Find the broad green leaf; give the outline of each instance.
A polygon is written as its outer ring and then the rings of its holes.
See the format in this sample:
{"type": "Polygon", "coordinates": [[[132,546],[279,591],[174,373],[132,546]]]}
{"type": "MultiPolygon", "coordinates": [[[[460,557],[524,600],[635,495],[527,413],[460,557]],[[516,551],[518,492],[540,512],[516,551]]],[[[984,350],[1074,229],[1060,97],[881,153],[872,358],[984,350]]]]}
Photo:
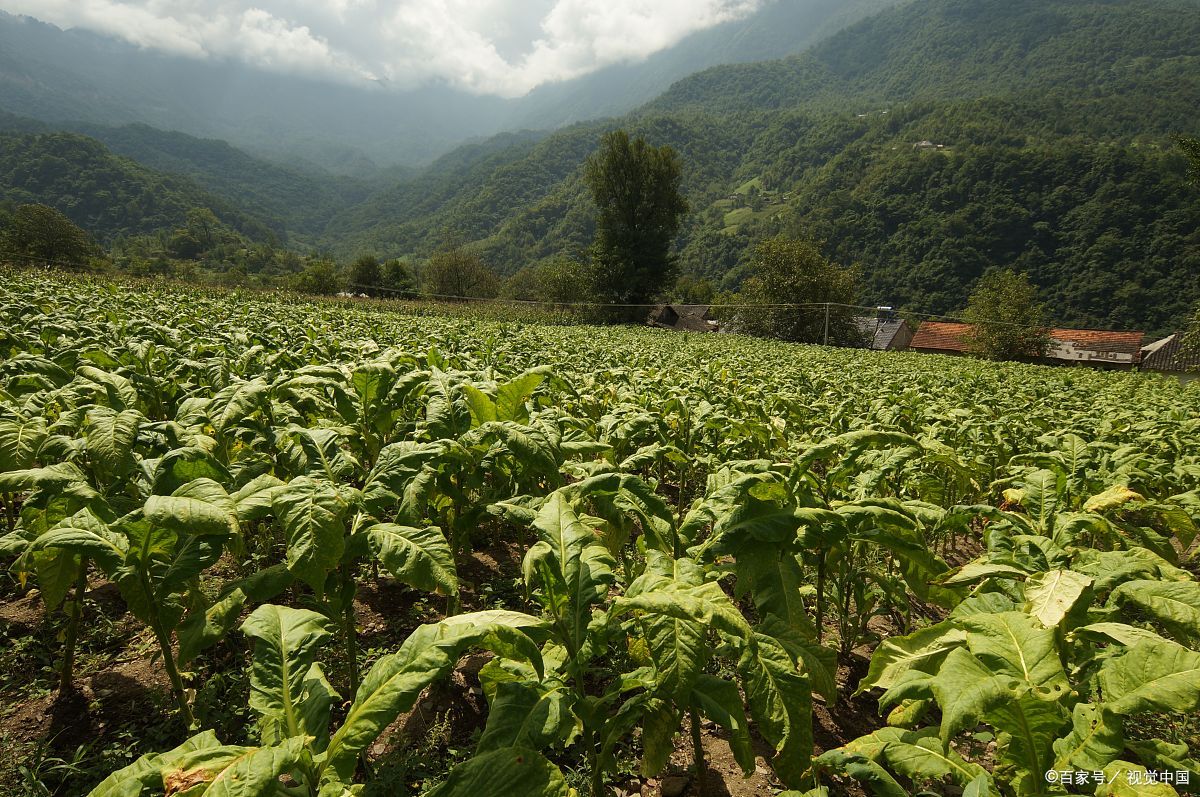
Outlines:
{"type": "Polygon", "coordinates": [[[539,367],[526,372],[497,388],[495,404],[496,420],[526,423],[530,419],[526,405],[527,401],[548,376],[551,370],[547,367],[539,367]]]}
{"type": "Polygon", "coordinates": [[[909,729],[915,728],[925,717],[934,704],[933,699],[906,699],[888,713],[886,720],[888,726],[909,729]]]}
{"type": "Polygon", "coordinates": [[[884,728],[867,736],[861,737],[844,746],[841,750],[850,755],[857,755],[887,765],[893,771],[918,783],[933,781],[949,778],[964,788],[982,776],[986,776],[987,772],[977,764],[966,761],[953,750],[944,750],[935,730],[909,731],[898,728],[884,728]]]}
{"type": "Polygon", "coordinates": [[[87,797],[141,797],[145,789],[162,789],[162,771],[173,766],[180,758],[197,751],[221,747],[216,735],[211,729],[192,737],[179,746],[165,753],[155,753],[144,755],[132,764],[112,773],[89,792],[87,797]]]}
{"type": "Polygon", "coordinates": [[[729,733],[729,744],[735,760],[748,778],[755,770],[755,759],[741,695],[735,682],[703,673],[692,686],[690,703],[704,716],[710,719],[729,733]]]}
{"type": "MultiPolygon", "coordinates": [[[[848,752],[843,747],[823,754],[814,761],[820,768],[839,773],[843,773],[859,782],[875,797],[911,797],[908,791],[902,787],[879,763],[861,754],[848,752]]],[[[800,793],[794,792],[784,792],[780,797],[790,794],[795,795],[800,793]]],[[[800,797],[813,793],[808,791],[800,797]]]]}
{"type": "Polygon", "coordinates": [[[331,483],[309,477],[300,477],[289,482],[287,486],[273,495],[273,509],[287,536],[287,563],[289,570],[319,592],[323,589],[326,574],[336,568],[341,559],[345,545],[343,519],[348,507],[338,490],[331,483]]]}
{"type": "Polygon", "coordinates": [[[465,384],[462,387],[464,396],[471,415],[473,428],[477,428],[487,423],[494,422],[498,420],[496,403],[490,397],[473,385],[465,384]]]}
{"type": "Polygon", "coordinates": [[[791,626],[815,635],[815,630],[802,597],[801,589],[807,582],[796,554],[775,544],[756,541],[748,541],[739,548],[735,558],[736,588],[738,598],[749,596],[762,617],[773,615],[781,618],[791,626]]]}
{"type": "Polygon", "coordinates": [[[757,627],[760,632],[776,640],[793,658],[809,677],[814,693],[821,695],[830,706],[837,702],[837,684],[838,656],[835,650],[816,643],[814,639],[776,617],[767,615],[757,627]]]}
{"type": "Polygon", "coordinates": [[[914,732],[906,731],[899,741],[887,745],[883,754],[889,766],[898,773],[915,781],[949,778],[964,787],[988,773],[977,764],[965,760],[953,750],[945,751],[936,737],[918,735],[914,732]]]}
{"type": "Polygon", "coordinates": [[[183,617],[182,593],[193,587],[195,578],[219,559],[222,549],[220,538],[181,535],[143,520],[134,521],[124,519],[112,527],[123,532],[129,541],[129,549],[114,578],[130,611],[143,622],[156,624],[171,632],[183,617]]]}
{"type": "Polygon", "coordinates": [[[0,472],[23,470],[33,468],[39,451],[47,436],[47,427],[45,419],[38,417],[26,419],[0,419],[0,472]]]}
{"type": "Polygon", "coordinates": [[[1058,502],[1058,476],[1050,470],[1038,470],[1028,475],[1023,482],[1024,492],[1021,502],[1040,532],[1046,533],[1052,530],[1058,502]]]}
{"type": "Polygon", "coordinates": [[[138,401],[138,394],[132,383],[126,377],[91,366],[82,366],[76,371],[76,376],[103,389],[106,397],[108,406],[117,411],[136,408],[138,401]]]}
{"type": "Polygon", "coordinates": [[[277,494],[284,491],[286,483],[268,473],[255,478],[230,495],[236,509],[236,516],[239,521],[259,520],[271,512],[274,499],[277,494]]]}
{"type": "Polygon", "coordinates": [[[967,785],[963,792],[963,797],[998,797],[999,793],[995,788],[993,781],[986,775],[981,775],[967,785]]]}
{"type": "MultiPolygon", "coordinates": [[[[666,618],[671,618],[701,626],[738,638],[745,638],[750,632],[750,626],[717,583],[713,582],[695,586],[671,582],[615,600],[609,610],[609,619],[616,619],[635,612],[666,618]]],[[[691,633],[680,632],[679,637],[669,633],[663,640],[695,640],[691,633]]],[[[668,643],[662,649],[664,655],[671,655],[668,643]]],[[[687,643],[681,650],[694,649],[687,643]]]]}
{"type": "Polygon", "coordinates": [[[1171,772],[1176,774],[1176,782],[1180,784],[1179,773],[1186,773],[1193,792],[1198,778],[1200,778],[1200,762],[1189,756],[1190,751],[1187,744],[1173,744],[1159,739],[1126,741],[1126,750],[1135,753],[1141,763],[1149,768],[1159,772],[1171,772]]]}
{"type": "Polygon", "coordinates": [[[975,594],[967,598],[957,605],[949,614],[949,618],[959,618],[977,614],[992,614],[1018,610],[1020,608],[1016,602],[1006,594],[997,592],[984,592],[975,594]]]}
{"type": "Polygon", "coordinates": [[[112,483],[133,471],[135,466],[134,445],[143,416],[135,410],[114,411],[105,407],[95,407],[88,411],[85,428],[87,456],[102,480],[107,483],[112,483]]]}
{"type": "Polygon", "coordinates": [[[153,493],[163,495],[171,494],[188,482],[203,478],[211,479],[219,484],[225,484],[231,482],[231,477],[227,470],[216,458],[213,454],[204,448],[194,445],[171,450],[158,461],[143,460],[141,467],[145,468],[153,462],[154,469],[148,474],[153,481],[153,493]]]}
{"type": "Polygon", "coordinates": [[[1053,749],[1056,757],[1052,769],[1059,772],[1064,770],[1094,772],[1101,771],[1124,751],[1125,743],[1121,718],[1100,706],[1080,702],[1073,710],[1072,729],[1069,734],[1053,743],[1053,749]]]}
{"type": "Polygon", "coordinates": [[[541,620],[514,612],[491,611],[457,616],[440,623],[421,626],[406,639],[398,652],[381,658],[366,675],[343,724],[333,736],[327,752],[329,771],[346,782],[351,778],[359,755],[399,714],[410,709],[421,692],[430,684],[444,677],[453,669],[463,651],[472,646],[487,648],[508,657],[531,661],[542,677],[541,656],[536,644],[524,633],[524,629],[534,630],[542,625],[541,620]]]}
{"type": "Polygon", "coordinates": [[[673,701],[656,698],[652,698],[647,701],[640,718],[642,749],[642,757],[640,771],[643,777],[653,778],[658,776],[666,766],[675,750],[675,738],[680,729],[683,712],[673,701]]]}
{"type": "Polygon", "coordinates": [[[906,701],[921,701],[934,702],[932,686],[935,675],[916,669],[910,669],[905,671],[897,678],[896,683],[884,692],[878,699],[879,707],[881,712],[906,701]]]}
{"type": "Polygon", "coordinates": [[[150,496],[145,503],[144,516],[154,525],[180,533],[196,535],[225,535],[238,533],[238,523],[235,505],[230,497],[220,485],[210,479],[202,478],[183,485],[171,496],[150,496]]]}
{"type": "Polygon", "coordinates": [[[595,531],[583,523],[564,495],[557,491],[549,497],[536,516],[534,523],[540,541],[527,552],[524,564],[527,580],[535,573],[541,573],[544,590],[561,604],[549,608],[565,622],[565,629],[571,640],[571,649],[581,650],[591,616],[591,607],[607,598],[609,587],[615,580],[613,557],[598,540],[595,531]]]}
{"type": "Polygon", "coordinates": [[[395,377],[395,368],[388,362],[373,362],[361,365],[355,368],[350,380],[358,397],[360,404],[364,406],[370,406],[384,398],[395,377]]]}
{"type": "Polygon", "coordinates": [[[1152,782],[1148,771],[1140,765],[1118,760],[1110,764],[1103,770],[1105,783],[1096,788],[1096,797],[1177,797],[1178,793],[1170,784],[1152,782]]]}
{"type": "Polygon", "coordinates": [[[1044,774],[1051,769],[1054,759],[1052,746],[1070,720],[1065,707],[1061,702],[1045,699],[1028,687],[1020,689],[1007,700],[997,701],[985,715],[985,721],[1001,732],[1008,740],[1001,750],[999,767],[1007,770],[1006,779],[1011,782],[1016,793],[1024,794],[1035,793],[1045,785],[1044,774]]]}
{"type": "Polygon", "coordinates": [[[1126,582],[1113,590],[1109,600],[1116,604],[1131,604],[1156,620],[1181,639],[1200,638],[1200,582],[1172,582],[1139,580],[1126,582]]]}
{"type": "Polygon", "coordinates": [[[551,442],[536,428],[506,421],[485,424],[477,431],[482,435],[495,435],[523,466],[540,473],[547,475],[559,473],[560,456],[551,442]]]}
{"type": "Polygon", "coordinates": [[[277,564],[263,569],[245,578],[227,584],[215,602],[208,606],[193,607],[189,615],[176,631],[179,643],[178,658],[182,665],[192,661],[200,652],[215,644],[228,633],[247,604],[261,603],[273,599],[291,585],[294,579],[284,564],[277,564]]]}
{"type": "Polygon", "coordinates": [[[565,693],[562,687],[509,681],[500,683],[489,707],[487,722],[477,747],[477,755],[509,747],[523,747],[533,749],[546,749],[569,736],[576,720],[570,711],[569,693],[565,693]]]}
{"type": "Polygon", "coordinates": [[[1090,577],[1068,570],[1054,570],[1044,573],[1038,573],[1029,577],[1025,584],[1026,612],[1037,618],[1045,627],[1051,628],[1058,626],[1086,592],[1094,580],[1090,577]]]}
{"type": "Polygon", "coordinates": [[[215,431],[219,434],[224,433],[259,409],[270,389],[270,385],[260,379],[250,381],[233,383],[218,392],[213,398],[208,407],[209,419],[215,431]]]}
{"type": "Polygon", "coordinates": [[[1066,675],[1058,655],[1054,631],[1043,627],[1027,614],[1018,611],[992,615],[974,615],[961,618],[956,621],[967,633],[967,646],[993,673],[1010,675],[1027,683],[1032,687],[1041,687],[1061,693],[1069,689],[1066,675]]]}
{"type": "Polygon", "coordinates": [[[242,633],[255,640],[250,677],[249,706],[257,713],[261,743],[268,747],[289,738],[306,736],[321,740],[325,738],[332,690],[318,672],[312,672],[318,649],[331,635],[326,617],[311,611],[267,604],[256,609],[241,626],[242,633]],[[321,725],[312,728],[308,723],[314,716],[322,719],[321,725]]]}
{"type": "Polygon", "coordinates": [[[1099,676],[1099,682],[1106,708],[1120,715],[1154,712],[1183,714],[1200,710],[1200,654],[1166,640],[1153,641],[1142,640],[1131,646],[1122,654],[1104,661],[1099,676]]]}
{"type": "Polygon", "coordinates": [[[1147,629],[1120,623],[1095,623],[1075,629],[1072,634],[1076,636],[1081,636],[1104,642],[1114,642],[1127,647],[1132,646],[1141,640],[1158,641],[1162,640],[1161,635],[1147,629]]]}
{"type": "Polygon", "coordinates": [[[1088,549],[1079,552],[1072,563],[1072,569],[1095,578],[1094,589],[1098,591],[1110,590],[1127,581],[1148,580],[1191,581],[1192,577],[1187,572],[1175,567],[1163,558],[1144,548],[1134,548],[1126,550],[1100,551],[1088,549]]]}
{"type": "Polygon", "coordinates": [[[87,483],[87,477],[74,462],[63,462],[44,467],[0,473],[0,493],[16,493],[35,488],[54,488],[76,483],[87,483]]]}
{"type": "Polygon", "coordinates": [[[280,776],[295,766],[306,751],[305,739],[301,737],[288,740],[279,746],[258,748],[229,746],[200,749],[183,755],[161,770],[164,792],[172,797],[269,797],[275,793],[280,776]]]}
{"type": "Polygon", "coordinates": [[[941,585],[950,587],[968,584],[993,579],[1012,579],[1017,580],[1025,578],[1028,572],[1012,565],[982,560],[966,564],[953,574],[938,580],[941,585]]]}
{"type": "Polygon", "coordinates": [[[369,528],[366,533],[373,552],[386,569],[398,580],[421,590],[451,595],[458,593],[458,584],[453,554],[441,530],[436,527],[429,527],[421,529],[390,524],[378,524],[369,528]]]}
{"type": "Polygon", "coordinates": [[[748,640],[737,666],[751,714],[761,734],[778,751],[772,763],[784,786],[797,786],[804,780],[809,769],[812,752],[812,707],[811,686],[808,677],[796,668],[789,654],[776,640],[755,632],[748,640]]]}
{"type": "Polygon", "coordinates": [[[332,481],[350,480],[356,476],[361,467],[355,458],[342,448],[342,444],[348,430],[340,428],[306,428],[294,425],[289,430],[289,435],[300,447],[304,453],[305,463],[304,474],[326,478],[332,481]]]}
{"type": "Polygon", "coordinates": [[[1090,498],[1086,501],[1083,508],[1085,512],[1093,512],[1102,513],[1119,507],[1131,501],[1140,501],[1145,500],[1142,496],[1124,485],[1115,485],[1105,491],[1090,498]]]}
{"type": "Polygon", "coordinates": [[[38,537],[34,543],[34,550],[60,549],[75,554],[81,554],[95,561],[101,569],[110,574],[120,566],[128,549],[128,541],[124,535],[113,531],[89,510],[84,510],[62,521],[38,537]]]}
{"type": "Polygon", "coordinates": [[[940,733],[943,746],[948,746],[950,741],[961,731],[976,726],[985,714],[999,702],[1015,698],[1014,679],[997,676],[964,648],[956,648],[949,653],[931,682],[931,688],[942,714],[940,733]]]}
{"type": "Polygon", "coordinates": [[[39,587],[42,593],[42,599],[47,608],[52,609],[56,608],[61,604],[76,581],[81,563],[80,555],[64,548],[49,548],[33,552],[33,561],[39,587]]]}
{"type": "Polygon", "coordinates": [[[949,623],[941,623],[904,636],[883,639],[872,656],[868,672],[857,688],[856,695],[873,688],[887,689],[895,685],[902,674],[912,669],[933,672],[950,651],[965,644],[967,640],[966,633],[949,623]]]}
{"type": "Polygon", "coordinates": [[[402,505],[402,514],[398,521],[417,523],[424,515],[419,505],[427,489],[432,483],[433,472],[429,468],[430,464],[447,457],[448,443],[444,441],[421,444],[406,441],[385,446],[381,451],[376,462],[363,487],[363,493],[371,510],[377,514],[389,510],[394,510],[398,503],[402,505]]]}
{"type": "Polygon", "coordinates": [[[430,792],[428,797],[526,797],[570,797],[572,793],[559,769],[533,749],[507,748],[475,756],[452,770],[444,783],[430,792]]]}
{"type": "Polygon", "coordinates": [[[737,611],[722,591],[704,583],[702,573],[693,565],[694,572],[687,570],[691,560],[671,561],[664,555],[649,550],[647,572],[631,584],[624,599],[615,603],[610,617],[615,619],[627,612],[629,604],[642,607],[631,625],[645,645],[656,671],[657,684],[656,693],[678,703],[683,702],[710,656],[708,638],[710,626],[706,619],[716,613],[730,614],[737,611]],[[655,595],[657,591],[670,592],[668,600],[682,607],[692,607],[696,613],[692,615],[679,611],[668,613],[656,611],[655,595]],[[701,606],[705,601],[717,601],[717,606],[701,606]],[[679,573],[674,572],[681,564],[684,569],[679,573]],[[667,576],[662,573],[664,567],[669,567],[667,576]],[[688,600],[676,599],[681,595],[687,596],[688,600]]]}

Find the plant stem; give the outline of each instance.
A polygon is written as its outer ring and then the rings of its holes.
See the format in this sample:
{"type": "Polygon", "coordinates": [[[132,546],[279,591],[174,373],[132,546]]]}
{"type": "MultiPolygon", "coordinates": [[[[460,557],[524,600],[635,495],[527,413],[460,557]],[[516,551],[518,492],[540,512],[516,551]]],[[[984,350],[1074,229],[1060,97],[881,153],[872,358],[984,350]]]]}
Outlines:
{"type": "Polygon", "coordinates": [[[820,645],[823,641],[823,624],[825,599],[824,595],[825,585],[825,570],[826,564],[825,557],[825,553],[821,552],[818,557],[817,563],[816,604],[816,623],[817,641],[820,645]]]}
{"type": "Polygon", "coordinates": [[[605,792],[603,776],[603,771],[599,764],[598,757],[595,747],[595,735],[590,729],[585,731],[584,740],[586,750],[588,766],[591,776],[591,782],[590,791],[591,797],[604,797],[605,792]]]}
{"type": "Polygon", "coordinates": [[[706,771],[704,753],[701,734],[701,721],[699,715],[694,708],[690,710],[691,738],[693,747],[695,787],[695,793],[701,797],[706,794],[706,771]]]}
{"type": "Polygon", "coordinates": [[[349,592],[343,612],[343,631],[345,638],[348,674],[348,680],[351,694],[355,695],[358,690],[359,682],[357,634],[356,630],[353,597],[353,592],[349,592]]]}
{"type": "Polygon", "coordinates": [[[168,674],[181,716],[189,730],[196,724],[187,699],[181,676],[178,671],[169,636],[165,633],[157,620],[151,626],[162,651],[164,667],[168,674]]]}
{"type": "Polygon", "coordinates": [[[84,555],[80,560],[79,570],[74,588],[73,600],[66,634],[65,645],[60,673],[59,691],[64,694],[74,688],[73,678],[74,658],[83,609],[83,601],[87,586],[87,572],[89,561],[84,555]]]}
{"type": "Polygon", "coordinates": [[[12,493],[6,493],[4,496],[5,509],[7,521],[8,529],[10,533],[15,529],[16,521],[16,496],[12,493]]]}

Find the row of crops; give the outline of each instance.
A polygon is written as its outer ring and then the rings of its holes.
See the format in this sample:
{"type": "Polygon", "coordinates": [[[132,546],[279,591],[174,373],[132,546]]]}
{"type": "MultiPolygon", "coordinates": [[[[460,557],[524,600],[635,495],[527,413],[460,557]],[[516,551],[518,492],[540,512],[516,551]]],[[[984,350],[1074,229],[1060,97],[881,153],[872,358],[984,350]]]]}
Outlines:
{"type": "Polygon", "coordinates": [[[379,310],[85,282],[8,272],[0,289],[0,484],[6,524],[0,555],[23,588],[37,585],[48,615],[65,628],[55,667],[68,691],[88,586],[107,581],[154,640],[181,728],[178,747],[154,751],[87,788],[92,796],[346,797],[371,777],[370,748],[433,685],[445,682],[468,651],[487,651],[478,679],[488,710],[470,756],[439,777],[432,795],[606,795],[619,758],[634,750],[647,777],[662,771],[677,745],[702,753],[701,726],[716,725],[747,775],[761,752],[789,794],[831,795],[853,788],[880,795],[1178,794],[1200,779],[1194,752],[1200,708],[1200,589],[1193,557],[1200,511],[1200,390],[1155,377],[793,346],[726,336],[688,336],[625,328],[523,326],[448,318],[405,318],[379,310]],[[417,627],[392,651],[366,658],[354,606],[360,589],[383,580],[432,597],[442,619],[417,627]],[[205,660],[234,640],[251,675],[244,738],[219,738],[192,709],[205,660]],[[485,536],[521,544],[520,607],[467,607],[464,565],[485,536]],[[814,711],[837,708],[855,692],[878,699],[879,729],[833,750],[814,746],[814,711]],[[1160,772],[1177,773],[1173,783],[1146,784],[1160,772]],[[870,667],[846,667],[867,650],[870,667]]]}

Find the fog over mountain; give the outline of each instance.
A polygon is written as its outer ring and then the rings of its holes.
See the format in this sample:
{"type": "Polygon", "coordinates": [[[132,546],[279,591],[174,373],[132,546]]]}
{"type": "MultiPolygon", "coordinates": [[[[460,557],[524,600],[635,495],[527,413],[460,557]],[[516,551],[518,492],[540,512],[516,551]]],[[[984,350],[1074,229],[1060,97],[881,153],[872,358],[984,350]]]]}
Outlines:
{"type": "Polygon", "coordinates": [[[398,53],[388,55],[379,30],[357,42],[330,34],[367,28],[360,8],[374,8],[375,2],[329,4],[347,7],[343,29],[283,25],[265,3],[262,16],[228,17],[227,3],[217,3],[203,21],[153,15],[160,5],[104,0],[109,15],[95,13],[96,3],[0,1],[0,109],[51,122],[141,123],[229,141],[256,153],[294,164],[308,162],[338,173],[368,175],[380,167],[423,164],[465,141],[507,130],[556,128],[564,124],[623,113],[656,96],[681,77],[718,64],[754,61],[791,54],[897,0],[712,0],[677,9],[669,2],[647,12],[639,3],[538,0],[514,16],[509,2],[469,3],[477,18],[441,28],[445,41],[416,36],[423,29],[456,9],[450,0],[422,5],[399,2],[377,27],[407,25],[396,37],[398,53]],[[575,28],[554,21],[568,11],[575,28]],[[488,25],[487,8],[505,25],[488,25]]]}

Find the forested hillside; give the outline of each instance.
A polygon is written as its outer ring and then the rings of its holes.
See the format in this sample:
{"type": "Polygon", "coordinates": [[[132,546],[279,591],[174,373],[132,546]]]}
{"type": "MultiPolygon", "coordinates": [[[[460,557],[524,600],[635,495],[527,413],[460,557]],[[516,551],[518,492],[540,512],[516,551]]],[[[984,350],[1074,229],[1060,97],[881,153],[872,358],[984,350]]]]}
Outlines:
{"type": "Polygon", "coordinates": [[[164,131],[141,124],[112,127],[76,123],[72,128],[102,142],[115,153],[132,159],[156,171],[189,177],[205,189],[235,202],[243,209],[256,215],[282,221],[290,238],[320,235],[331,215],[366,197],[369,183],[358,179],[292,168],[254,157],[221,140],[201,139],[181,133],[164,131]]]}
{"type": "Polygon", "coordinates": [[[1200,5],[1194,0],[924,0],[882,12],[829,38],[802,54],[785,60],[714,68],[680,81],[648,107],[657,112],[693,109],[715,114],[820,103],[832,108],[874,107],[921,98],[973,98],[1031,92],[1071,98],[1085,110],[1093,100],[1099,109],[1111,110],[1106,101],[1119,94],[1126,112],[1114,119],[1092,119],[1097,132],[1162,129],[1194,116],[1200,94],[1196,68],[1200,45],[1200,5]]]}
{"type": "Polygon", "coordinates": [[[579,253],[591,238],[591,210],[580,179],[580,165],[603,131],[621,126],[681,152],[693,211],[680,242],[684,270],[736,286],[739,263],[755,237],[781,230],[821,239],[828,255],[861,267],[871,300],[942,313],[962,306],[971,283],[990,265],[1028,268],[1063,323],[1140,326],[1156,332],[1178,323],[1198,294],[1200,194],[1184,182],[1184,161],[1175,151],[1169,134],[1200,129],[1200,4],[1175,0],[1015,3],[921,0],[855,25],[802,56],[777,62],[717,68],[684,81],[640,112],[618,120],[576,126],[539,141],[520,141],[381,193],[332,221],[327,240],[345,254],[372,249],[388,255],[425,255],[448,240],[473,242],[486,259],[505,273],[553,253],[579,253]]]}
{"type": "Polygon", "coordinates": [[[57,209],[101,242],[110,242],[119,237],[152,233],[185,225],[190,210],[206,209],[224,224],[251,239],[266,241],[282,231],[282,227],[245,213],[226,200],[210,194],[185,178],[160,174],[114,154],[92,138],[68,133],[18,134],[0,134],[0,201],[15,203],[42,203],[57,209]]]}

